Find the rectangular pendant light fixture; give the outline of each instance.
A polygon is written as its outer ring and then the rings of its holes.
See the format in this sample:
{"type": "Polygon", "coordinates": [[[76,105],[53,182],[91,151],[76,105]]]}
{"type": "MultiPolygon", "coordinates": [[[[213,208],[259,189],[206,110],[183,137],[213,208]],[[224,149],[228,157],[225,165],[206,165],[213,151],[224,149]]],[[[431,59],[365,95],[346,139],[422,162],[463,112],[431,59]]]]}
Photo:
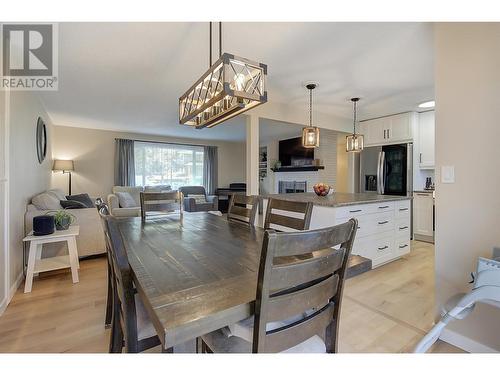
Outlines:
{"type": "Polygon", "coordinates": [[[267,102],[266,80],[267,74],[267,65],[251,61],[225,52],[201,77],[198,81],[179,98],[179,123],[194,126],[198,129],[214,126],[263,103],[267,102]]]}
{"type": "Polygon", "coordinates": [[[318,127],[310,126],[312,127],[307,127],[303,128],[302,135],[302,143],[303,147],[308,148],[314,148],[319,147],[319,131],[320,131],[318,127]]]}
{"type": "Polygon", "coordinates": [[[364,146],[364,139],[363,135],[357,134],[353,134],[346,136],[346,151],[349,152],[360,152],[363,150],[364,146]]]}

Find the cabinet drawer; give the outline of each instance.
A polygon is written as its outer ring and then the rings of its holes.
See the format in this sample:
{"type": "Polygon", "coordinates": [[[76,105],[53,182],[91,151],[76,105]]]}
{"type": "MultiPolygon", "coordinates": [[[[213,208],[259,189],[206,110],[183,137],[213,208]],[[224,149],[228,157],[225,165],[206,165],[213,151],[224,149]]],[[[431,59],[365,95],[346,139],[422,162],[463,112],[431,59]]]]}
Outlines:
{"type": "Polygon", "coordinates": [[[395,204],[395,211],[396,217],[410,217],[410,200],[404,200],[402,201],[396,201],[395,204]]]}
{"type": "Polygon", "coordinates": [[[406,217],[408,218],[400,218],[396,220],[395,230],[395,234],[397,237],[410,238],[410,217],[406,217]]]}
{"type": "Polygon", "coordinates": [[[411,248],[411,243],[409,238],[405,237],[399,237],[396,239],[395,246],[395,251],[399,256],[404,255],[410,252],[411,248]]]}
{"type": "Polygon", "coordinates": [[[375,267],[391,260],[394,258],[394,241],[392,235],[388,235],[384,234],[384,235],[371,236],[367,238],[358,238],[355,242],[353,248],[353,253],[366,257],[372,260],[372,266],[375,267]]]}
{"type": "Polygon", "coordinates": [[[345,218],[358,217],[361,215],[382,212],[394,211],[394,202],[382,202],[380,203],[365,204],[359,205],[355,205],[340,207],[336,208],[336,214],[337,218],[345,218]]]}
{"type": "MultiPolygon", "coordinates": [[[[362,237],[376,234],[389,231],[393,232],[395,223],[394,214],[391,210],[390,212],[375,213],[357,216],[358,224],[358,229],[355,237],[362,237]]],[[[342,223],[346,221],[346,218],[338,218],[335,223],[337,225],[342,223]]]]}

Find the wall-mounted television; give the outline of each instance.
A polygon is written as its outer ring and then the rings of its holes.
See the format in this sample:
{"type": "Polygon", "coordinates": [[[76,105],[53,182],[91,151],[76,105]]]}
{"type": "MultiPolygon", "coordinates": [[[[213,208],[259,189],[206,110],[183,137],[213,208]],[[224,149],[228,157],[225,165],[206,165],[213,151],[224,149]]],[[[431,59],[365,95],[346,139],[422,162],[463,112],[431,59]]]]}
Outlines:
{"type": "Polygon", "coordinates": [[[293,138],[279,141],[279,159],[283,167],[284,166],[295,166],[312,165],[314,158],[314,148],[306,148],[302,146],[302,140],[301,136],[296,138],[293,138]]]}

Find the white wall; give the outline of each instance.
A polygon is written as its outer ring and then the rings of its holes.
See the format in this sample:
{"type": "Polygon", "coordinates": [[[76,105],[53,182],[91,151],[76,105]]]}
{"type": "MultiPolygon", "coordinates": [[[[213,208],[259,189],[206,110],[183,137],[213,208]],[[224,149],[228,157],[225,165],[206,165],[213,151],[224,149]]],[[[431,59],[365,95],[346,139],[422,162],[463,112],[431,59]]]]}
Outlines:
{"type": "Polygon", "coordinates": [[[278,181],[307,181],[307,190],[312,192],[314,184],[320,182],[327,183],[337,190],[337,132],[329,129],[321,129],[320,130],[320,146],[315,149],[315,158],[320,160],[325,169],[314,172],[273,172],[269,169],[274,166],[274,161],[279,160],[279,140],[272,140],[265,143],[261,143],[261,146],[267,146],[268,152],[268,177],[261,182],[261,189],[263,193],[268,193],[273,194],[278,193],[278,181]]]}
{"type": "MultiPolygon", "coordinates": [[[[219,163],[218,176],[219,187],[226,187],[232,182],[245,182],[245,142],[230,142],[186,139],[99,130],[60,126],[54,126],[54,134],[53,153],[54,159],[69,159],[74,160],[75,171],[72,175],[72,192],[75,194],[87,192],[93,197],[100,196],[104,198],[109,194],[114,183],[114,152],[115,148],[114,139],[119,138],[147,140],[163,142],[175,142],[180,143],[218,146],[218,159],[219,163]]],[[[67,192],[68,186],[68,176],[61,173],[54,173],[52,177],[52,185],[67,192]]]]}
{"type": "Polygon", "coordinates": [[[6,123],[8,114],[6,110],[8,98],[5,91],[0,91],[0,315],[7,304],[7,297],[9,293],[8,283],[7,258],[8,241],[7,232],[8,228],[7,227],[7,186],[8,182],[7,177],[7,167],[6,162],[8,159],[7,134],[6,123]]]}
{"type": "MultiPolygon", "coordinates": [[[[452,294],[467,289],[471,271],[475,269],[478,256],[491,257],[492,246],[500,246],[500,147],[496,144],[500,138],[500,23],[472,24],[448,23],[435,25],[435,64],[436,120],[436,243],[436,290],[438,308],[452,294]],[[444,184],[440,182],[440,168],[447,165],[455,167],[455,184],[444,184]]],[[[449,326],[447,340],[468,350],[500,350],[500,310],[486,305],[479,305],[469,317],[462,321],[455,322],[449,326]]]]}
{"type": "Polygon", "coordinates": [[[51,152],[52,129],[51,120],[41,105],[36,94],[29,92],[11,92],[10,97],[10,103],[9,108],[3,108],[8,114],[6,124],[8,131],[8,176],[8,239],[7,248],[2,249],[3,256],[8,262],[8,285],[9,293],[7,301],[11,298],[17,286],[22,279],[23,271],[23,246],[22,239],[25,235],[24,228],[24,214],[28,203],[33,196],[49,188],[52,163],[51,152]],[[36,125],[39,115],[43,118],[47,126],[48,146],[46,159],[42,164],[38,163],[36,151],[36,125]]]}

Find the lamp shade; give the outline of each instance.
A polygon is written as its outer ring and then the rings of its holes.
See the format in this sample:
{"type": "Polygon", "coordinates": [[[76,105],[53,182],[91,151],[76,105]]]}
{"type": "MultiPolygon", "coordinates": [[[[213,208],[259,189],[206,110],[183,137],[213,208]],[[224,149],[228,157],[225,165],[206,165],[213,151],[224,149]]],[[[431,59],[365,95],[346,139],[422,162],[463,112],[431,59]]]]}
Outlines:
{"type": "Polygon", "coordinates": [[[53,169],[55,171],[73,171],[74,169],[74,167],[73,160],[54,160],[53,169]]]}

